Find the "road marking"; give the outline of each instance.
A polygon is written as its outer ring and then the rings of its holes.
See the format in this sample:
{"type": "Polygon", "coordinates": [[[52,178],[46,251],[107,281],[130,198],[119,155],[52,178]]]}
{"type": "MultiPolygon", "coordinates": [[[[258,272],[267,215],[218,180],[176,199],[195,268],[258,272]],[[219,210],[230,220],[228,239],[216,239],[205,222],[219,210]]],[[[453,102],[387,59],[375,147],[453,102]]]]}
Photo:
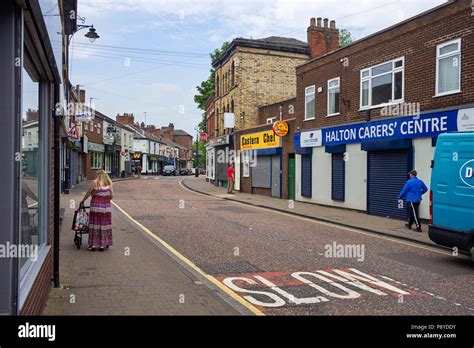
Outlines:
{"type": "MultiPolygon", "coordinates": [[[[312,219],[299,216],[274,210],[270,208],[261,207],[253,205],[251,207],[258,209],[277,214],[318,224],[341,229],[375,238],[386,240],[405,245],[410,246],[417,248],[422,249],[441,254],[454,257],[461,259],[471,260],[471,258],[466,256],[460,255],[455,256],[451,253],[440,250],[435,248],[427,247],[414,243],[404,241],[400,240],[395,237],[390,237],[377,235],[373,233],[367,232],[362,231],[355,228],[351,228],[331,223],[321,221],[317,221],[312,219]]],[[[211,194],[207,195],[199,192],[194,191],[188,188],[183,185],[183,180],[180,181],[180,186],[184,189],[192,193],[204,196],[213,198],[217,200],[224,200],[223,198],[218,197],[211,194]]],[[[232,203],[247,206],[250,206],[247,203],[230,200],[225,200],[232,203]]]]}
{"type": "Polygon", "coordinates": [[[269,272],[232,276],[217,276],[223,283],[233,290],[241,294],[244,299],[255,305],[265,308],[283,307],[289,305],[297,305],[316,304],[336,300],[358,299],[364,294],[368,294],[380,296],[398,296],[402,295],[413,296],[421,295],[414,291],[407,291],[362,272],[354,268],[332,269],[285,273],[269,272]],[[296,297],[291,292],[295,287],[299,288],[297,292],[300,297],[296,297]],[[314,294],[315,289],[320,293],[316,297],[314,294]],[[258,294],[258,298],[252,296],[258,294]],[[310,293],[311,297],[306,297],[310,293]]]}
{"type": "Polygon", "coordinates": [[[164,247],[185,263],[195,271],[207,279],[223,291],[229,296],[244,306],[249,310],[256,315],[265,315],[263,312],[246,301],[241,297],[233,291],[224,285],[218,280],[213,276],[206,273],[197,266],[191,261],[179,252],[166,242],[157,236],[146,227],[136,220],[123,209],[116,203],[112,201],[112,204],[123,214],[131,221],[139,227],[146,233],[151,237],[157,241],[164,247]]]}

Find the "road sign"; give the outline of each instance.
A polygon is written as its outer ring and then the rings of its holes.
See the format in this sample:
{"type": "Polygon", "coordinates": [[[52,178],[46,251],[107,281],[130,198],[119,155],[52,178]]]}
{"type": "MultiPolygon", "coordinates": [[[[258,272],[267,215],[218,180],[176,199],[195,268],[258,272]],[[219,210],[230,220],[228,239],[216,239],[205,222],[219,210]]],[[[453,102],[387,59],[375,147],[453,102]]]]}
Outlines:
{"type": "Polygon", "coordinates": [[[79,131],[77,125],[78,124],[73,124],[73,125],[69,130],[67,133],[68,138],[72,140],[79,140],[79,131]]]}

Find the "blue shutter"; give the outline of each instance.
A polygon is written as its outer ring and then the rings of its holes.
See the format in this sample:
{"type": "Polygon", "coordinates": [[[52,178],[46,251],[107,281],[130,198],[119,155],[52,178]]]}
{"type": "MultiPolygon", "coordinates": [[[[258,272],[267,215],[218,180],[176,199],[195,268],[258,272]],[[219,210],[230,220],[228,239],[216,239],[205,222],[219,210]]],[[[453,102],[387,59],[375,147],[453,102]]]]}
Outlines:
{"type": "Polygon", "coordinates": [[[345,170],[344,153],[333,153],[332,156],[332,200],[339,201],[345,201],[345,170]]]}
{"type": "Polygon", "coordinates": [[[367,194],[368,200],[367,202],[368,214],[401,219],[407,219],[406,201],[402,209],[398,208],[398,196],[408,178],[407,174],[411,167],[409,154],[411,150],[395,150],[391,151],[368,151],[368,181],[367,194]]]}
{"type": "Polygon", "coordinates": [[[310,155],[302,155],[301,158],[301,196],[311,198],[312,194],[312,177],[311,162],[312,156],[310,155]]]}

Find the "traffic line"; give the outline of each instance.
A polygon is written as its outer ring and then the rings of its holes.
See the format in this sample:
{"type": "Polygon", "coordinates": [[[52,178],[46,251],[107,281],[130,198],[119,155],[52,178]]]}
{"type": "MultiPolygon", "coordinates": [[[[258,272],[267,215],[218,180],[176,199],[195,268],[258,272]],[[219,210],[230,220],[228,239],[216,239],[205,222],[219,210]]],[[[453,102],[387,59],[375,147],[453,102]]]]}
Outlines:
{"type": "Polygon", "coordinates": [[[439,249],[435,247],[424,246],[415,242],[404,241],[396,237],[391,237],[379,235],[374,233],[368,232],[354,228],[344,226],[333,223],[326,222],[304,217],[290,213],[287,213],[276,210],[269,207],[265,207],[257,206],[253,204],[234,200],[209,194],[202,193],[188,188],[183,182],[184,179],[180,181],[180,186],[184,189],[195,194],[213,198],[217,200],[224,200],[229,202],[246,206],[250,206],[268,212],[298,219],[331,227],[337,228],[375,238],[386,240],[420,249],[422,249],[448,256],[454,257],[462,259],[470,260],[471,258],[459,254],[455,256],[451,253],[439,249]]]}
{"type": "Polygon", "coordinates": [[[146,227],[136,220],[116,203],[112,201],[111,203],[126,217],[135,224],[148,235],[160,243],[164,247],[183,262],[186,264],[199,274],[207,279],[221,290],[225,292],[229,296],[233,299],[238,302],[249,310],[256,315],[262,316],[265,315],[264,313],[241,297],[236,293],[223,284],[217,279],[211,275],[207,274],[191,261],[166,242],[157,236],[146,227]]]}

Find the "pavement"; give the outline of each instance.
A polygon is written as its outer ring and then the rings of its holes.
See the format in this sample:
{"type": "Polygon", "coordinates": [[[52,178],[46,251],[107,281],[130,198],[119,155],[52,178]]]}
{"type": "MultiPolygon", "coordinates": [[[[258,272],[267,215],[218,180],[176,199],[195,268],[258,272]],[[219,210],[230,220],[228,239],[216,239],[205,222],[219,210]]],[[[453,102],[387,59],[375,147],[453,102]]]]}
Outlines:
{"type": "Polygon", "coordinates": [[[404,225],[405,221],[369,215],[359,211],[340,208],[336,208],[303,202],[295,201],[290,205],[289,201],[273,197],[246,193],[236,191],[233,195],[227,194],[227,189],[223,187],[218,187],[207,182],[204,177],[197,178],[184,178],[183,185],[192,190],[201,193],[228,200],[271,209],[278,211],[325,222],[334,223],[342,226],[360,229],[376,234],[395,237],[399,239],[421,243],[441,248],[446,249],[437,245],[429,239],[427,231],[429,229],[424,224],[422,233],[407,229],[404,225]]]}
{"type": "MultiPolygon", "coordinates": [[[[88,187],[88,182],[83,182],[68,194],[61,197],[61,207],[65,209],[60,235],[60,267],[61,287],[52,289],[43,314],[48,315],[199,315],[234,315],[241,314],[243,310],[222,295],[218,289],[206,284],[207,280],[194,273],[178,262],[144,233],[142,229],[114,207],[112,212],[113,216],[113,232],[114,246],[103,252],[87,252],[87,235],[85,235],[82,247],[79,251],[73,243],[74,233],[70,230],[74,210],[70,204],[78,205],[88,187]]],[[[137,178],[122,181],[132,184],[140,184],[137,178]]],[[[116,183],[117,188],[123,183],[116,183]]]]}
{"type": "MultiPolygon", "coordinates": [[[[139,180],[124,181],[115,185],[115,203],[176,253],[187,259],[202,273],[220,282],[219,289],[239,298],[255,313],[271,315],[474,315],[474,299],[471,295],[474,284],[474,267],[470,258],[423,244],[299,216],[197,193],[181,185],[182,178],[147,177],[139,180]]],[[[364,214],[351,212],[348,218],[351,224],[373,218],[364,214]]],[[[201,185],[204,179],[187,177],[182,183],[201,185]]],[[[403,222],[381,219],[380,224],[395,223],[403,226],[403,222]]],[[[343,215],[333,215],[341,220],[343,215]]],[[[255,195],[250,198],[261,199],[255,195]]]]}

